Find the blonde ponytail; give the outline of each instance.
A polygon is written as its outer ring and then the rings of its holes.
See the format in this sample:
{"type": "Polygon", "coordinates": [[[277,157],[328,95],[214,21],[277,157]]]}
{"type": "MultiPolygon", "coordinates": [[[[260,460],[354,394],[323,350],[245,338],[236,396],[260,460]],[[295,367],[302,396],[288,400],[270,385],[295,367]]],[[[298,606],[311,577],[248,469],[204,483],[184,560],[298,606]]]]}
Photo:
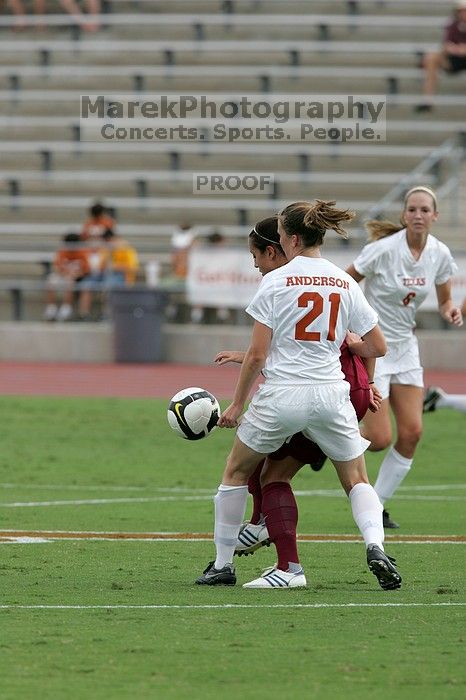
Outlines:
{"type": "Polygon", "coordinates": [[[369,239],[371,242],[376,241],[394,234],[405,228],[403,224],[395,224],[387,220],[371,220],[364,223],[365,227],[369,235],[369,239]]]}

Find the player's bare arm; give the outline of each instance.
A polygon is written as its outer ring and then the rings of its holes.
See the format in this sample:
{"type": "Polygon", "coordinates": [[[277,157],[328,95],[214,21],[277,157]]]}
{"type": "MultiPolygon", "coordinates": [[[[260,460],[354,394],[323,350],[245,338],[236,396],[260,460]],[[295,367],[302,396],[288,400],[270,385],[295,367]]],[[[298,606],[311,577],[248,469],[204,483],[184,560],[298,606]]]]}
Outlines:
{"type": "Polygon", "coordinates": [[[214,358],[214,362],[219,365],[223,365],[229,362],[241,364],[244,360],[246,353],[243,351],[239,351],[223,350],[218,353],[214,358]]]}
{"type": "Polygon", "coordinates": [[[363,280],[364,276],[358,273],[355,268],[353,264],[351,264],[346,270],[347,274],[348,274],[355,279],[355,281],[359,282],[363,280]]]}
{"type": "Polygon", "coordinates": [[[241,365],[240,375],[238,379],[232,404],[223,412],[218,422],[219,427],[233,428],[237,426],[239,417],[244,409],[244,405],[255,380],[263,368],[267,357],[272,335],[272,329],[257,321],[254,324],[251,342],[241,365]]]}
{"type": "Polygon", "coordinates": [[[386,340],[379,326],[377,324],[359,340],[355,341],[346,339],[348,346],[351,352],[358,355],[362,358],[373,358],[385,356],[387,349],[386,340]]]}
{"type": "Polygon", "coordinates": [[[454,304],[451,295],[451,279],[446,282],[436,286],[436,291],[437,295],[439,312],[446,321],[456,326],[463,326],[463,321],[461,309],[454,304]]]}

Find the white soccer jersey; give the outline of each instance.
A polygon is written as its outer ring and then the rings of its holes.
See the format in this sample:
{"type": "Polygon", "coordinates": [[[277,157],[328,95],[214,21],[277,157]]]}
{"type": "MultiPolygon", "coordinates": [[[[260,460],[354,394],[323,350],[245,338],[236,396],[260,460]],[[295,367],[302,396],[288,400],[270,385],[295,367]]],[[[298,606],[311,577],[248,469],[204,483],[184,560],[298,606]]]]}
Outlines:
{"type": "Polygon", "coordinates": [[[254,298],[245,311],[254,318],[273,330],[272,342],[263,373],[268,383],[285,384],[306,384],[320,382],[332,382],[343,378],[340,361],[340,348],[348,328],[362,337],[377,324],[377,315],[365,298],[358,284],[345,272],[324,258],[310,258],[299,255],[282,267],[271,272],[264,277],[254,298]]]}
{"type": "Polygon", "coordinates": [[[357,272],[365,277],[365,294],[367,299],[379,315],[379,323],[389,343],[407,340],[411,337],[415,326],[415,313],[425,299],[433,285],[442,284],[449,280],[456,271],[457,267],[447,246],[434,237],[429,235],[421,255],[417,261],[413,256],[406,241],[406,229],[365,246],[353,264],[357,272]]]}

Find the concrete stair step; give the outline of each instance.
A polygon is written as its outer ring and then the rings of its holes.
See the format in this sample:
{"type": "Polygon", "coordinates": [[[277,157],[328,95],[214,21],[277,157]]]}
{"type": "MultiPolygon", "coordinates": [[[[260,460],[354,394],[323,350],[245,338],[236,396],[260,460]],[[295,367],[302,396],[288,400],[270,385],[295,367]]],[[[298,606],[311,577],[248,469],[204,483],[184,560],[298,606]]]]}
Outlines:
{"type": "MultiPolygon", "coordinates": [[[[368,196],[374,200],[381,198],[387,190],[387,184],[368,185],[367,182],[359,182],[356,175],[353,183],[348,184],[328,183],[280,183],[278,177],[277,186],[280,198],[308,199],[315,196],[326,199],[362,199],[368,196]]],[[[138,196],[136,184],[126,182],[113,182],[95,181],[91,177],[87,183],[74,182],[56,183],[21,183],[21,194],[25,196],[31,195],[36,196],[84,196],[97,198],[138,196]]],[[[148,183],[147,188],[147,197],[177,197],[184,196],[191,197],[193,193],[193,181],[172,183],[168,182],[148,183]]],[[[8,194],[8,187],[6,183],[0,182],[0,195],[8,194]]],[[[141,198],[141,207],[144,207],[144,198],[141,198]]]]}

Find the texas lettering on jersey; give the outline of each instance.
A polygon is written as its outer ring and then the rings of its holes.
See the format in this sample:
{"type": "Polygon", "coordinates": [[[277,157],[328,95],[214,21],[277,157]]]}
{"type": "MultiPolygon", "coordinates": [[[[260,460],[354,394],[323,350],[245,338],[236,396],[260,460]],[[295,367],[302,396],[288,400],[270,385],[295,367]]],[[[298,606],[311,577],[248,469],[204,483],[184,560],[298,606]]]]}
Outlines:
{"type": "Polygon", "coordinates": [[[403,280],[403,285],[407,287],[416,286],[425,286],[426,284],[426,278],[424,277],[403,277],[402,282],[403,280]]]}

